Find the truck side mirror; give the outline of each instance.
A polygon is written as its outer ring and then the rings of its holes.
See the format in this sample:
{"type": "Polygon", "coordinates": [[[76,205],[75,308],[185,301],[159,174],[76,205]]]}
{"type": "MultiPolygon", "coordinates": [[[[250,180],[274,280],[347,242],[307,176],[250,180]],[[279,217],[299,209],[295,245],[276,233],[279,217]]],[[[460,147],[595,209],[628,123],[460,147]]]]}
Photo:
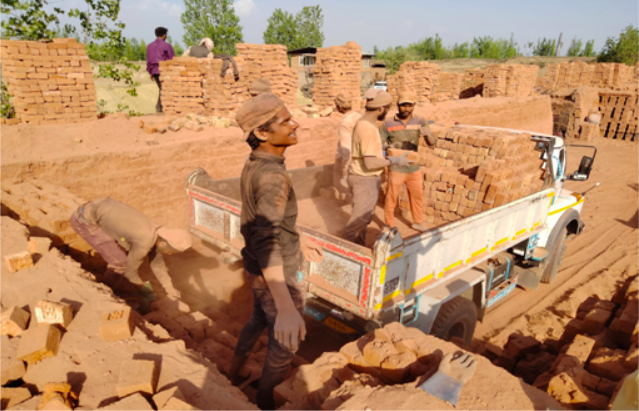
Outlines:
{"type": "Polygon", "coordinates": [[[588,179],[592,169],[593,161],[593,157],[583,156],[580,163],[579,169],[571,176],[571,180],[581,181],[585,181],[588,179]]]}

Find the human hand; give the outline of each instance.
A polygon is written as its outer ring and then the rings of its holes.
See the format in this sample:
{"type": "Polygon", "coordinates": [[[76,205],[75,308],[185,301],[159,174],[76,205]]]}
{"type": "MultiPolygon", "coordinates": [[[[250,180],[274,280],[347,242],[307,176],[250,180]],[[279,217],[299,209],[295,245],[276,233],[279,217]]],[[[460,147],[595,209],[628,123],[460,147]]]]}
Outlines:
{"type": "Polygon", "coordinates": [[[317,263],[321,262],[323,258],[323,252],[320,246],[313,242],[309,240],[302,234],[300,237],[300,249],[305,259],[312,262],[317,263]]]}
{"type": "Polygon", "coordinates": [[[472,376],[473,376],[477,366],[477,363],[474,359],[474,355],[467,353],[454,357],[454,353],[448,353],[443,358],[439,366],[439,370],[451,378],[465,383],[469,381],[472,376]]]}
{"type": "Polygon", "coordinates": [[[395,166],[404,167],[410,165],[410,163],[407,157],[408,153],[405,153],[398,156],[387,158],[391,161],[391,165],[395,166]]]}
{"type": "Polygon", "coordinates": [[[277,341],[293,352],[297,351],[299,347],[299,342],[304,340],[306,335],[306,330],[303,318],[295,308],[284,310],[278,310],[274,328],[274,336],[277,341]]]}
{"type": "Polygon", "coordinates": [[[151,79],[153,82],[154,78],[152,74],[149,74],[150,79],[151,79]]]}

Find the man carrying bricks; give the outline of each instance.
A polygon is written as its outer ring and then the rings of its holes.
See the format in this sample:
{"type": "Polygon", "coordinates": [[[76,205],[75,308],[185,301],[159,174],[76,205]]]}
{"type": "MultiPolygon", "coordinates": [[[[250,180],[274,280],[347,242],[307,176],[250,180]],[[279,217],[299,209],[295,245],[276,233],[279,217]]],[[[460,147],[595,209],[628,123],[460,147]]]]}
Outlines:
{"type": "Polygon", "coordinates": [[[162,255],[185,251],[192,246],[190,236],[187,231],[163,227],[156,223],[139,211],[128,205],[110,198],[101,198],[89,202],[78,208],[71,218],[70,222],[75,231],[90,245],[96,250],[108,264],[103,281],[117,292],[125,294],[138,292],[148,299],[153,299],[148,284],[143,284],[138,271],[145,257],[149,257],[150,267],[170,297],[179,298],[180,294],[173,286],[162,255]]]}
{"type": "Polygon", "coordinates": [[[335,104],[337,109],[343,116],[339,124],[338,132],[339,138],[333,171],[333,182],[341,200],[345,200],[348,195],[348,170],[351,160],[351,151],[353,132],[356,124],[363,115],[359,112],[352,110],[352,100],[340,93],[335,99],[335,104]]]}
{"type": "Polygon", "coordinates": [[[274,388],[282,382],[301,340],[305,338],[306,331],[303,318],[304,306],[304,296],[299,269],[302,261],[300,253],[308,260],[319,263],[323,255],[320,247],[309,241],[296,231],[297,203],[291,181],[285,168],[283,155],[287,147],[297,144],[296,129],[300,126],[292,120],[291,115],[281,99],[272,93],[264,93],[245,102],[238,112],[236,118],[252,151],[242,171],[241,182],[242,211],[241,216],[241,231],[246,244],[242,250],[246,279],[254,293],[254,308],[252,316],[241,331],[229,370],[229,377],[235,386],[241,383],[238,375],[264,329],[268,329],[269,340],[267,354],[260,379],[256,400],[258,406],[263,409],[274,409],[274,388]]]}
{"type": "Polygon", "coordinates": [[[158,100],[156,104],[156,112],[161,113],[163,109],[161,101],[161,90],[162,90],[159,65],[160,61],[172,60],[174,57],[174,51],[171,45],[165,41],[169,30],[163,27],[159,27],[155,29],[156,40],[151,43],[147,46],[147,71],[149,72],[151,79],[155,81],[159,89],[159,93],[158,100]]]}
{"type": "MultiPolygon", "coordinates": [[[[425,119],[419,116],[414,116],[413,113],[418,96],[411,92],[400,92],[398,100],[398,112],[394,117],[383,122],[380,128],[380,132],[383,144],[394,148],[417,152],[422,137],[430,147],[435,145],[436,141],[429,128],[425,119]]],[[[391,227],[395,227],[395,219],[394,214],[399,198],[402,185],[405,185],[408,192],[411,212],[413,219],[412,228],[418,231],[426,231],[428,227],[424,225],[423,197],[424,193],[424,178],[419,166],[419,164],[404,166],[390,166],[388,180],[388,189],[385,200],[384,209],[385,223],[391,227]]]]}
{"type": "Polygon", "coordinates": [[[385,167],[392,165],[399,166],[408,166],[407,152],[401,156],[384,158],[379,130],[375,122],[384,120],[392,102],[392,97],[388,92],[379,91],[374,97],[366,102],[366,112],[355,126],[353,136],[348,181],[352,198],[352,213],[343,234],[344,239],[361,245],[365,245],[367,227],[372,220],[379,195],[381,183],[380,176],[385,167]]]}

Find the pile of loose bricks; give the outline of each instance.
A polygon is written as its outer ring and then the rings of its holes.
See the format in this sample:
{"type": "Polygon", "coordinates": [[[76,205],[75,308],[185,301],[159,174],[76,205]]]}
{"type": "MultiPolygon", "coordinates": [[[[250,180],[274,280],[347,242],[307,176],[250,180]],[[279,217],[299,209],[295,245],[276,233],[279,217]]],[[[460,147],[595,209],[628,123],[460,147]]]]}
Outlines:
{"type": "MultiPolygon", "coordinates": [[[[433,132],[438,139],[435,148],[420,146],[418,153],[410,152],[408,158],[419,162],[424,176],[424,220],[430,226],[434,227],[458,220],[519,199],[538,191],[543,187],[545,172],[542,166],[545,162],[534,148],[536,144],[530,140],[530,134],[456,127],[432,127],[433,132]]],[[[400,195],[399,208],[403,215],[408,218],[410,211],[408,192],[403,186],[400,195]]],[[[389,155],[400,155],[402,151],[389,148],[389,155]]]]}
{"type": "MultiPolygon", "coordinates": [[[[46,241],[77,259],[88,269],[98,269],[106,265],[103,259],[92,249],[90,245],[73,230],[70,221],[72,215],[85,201],[64,188],[39,180],[33,180],[28,182],[12,184],[3,182],[1,189],[3,210],[14,215],[27,225],[33,227],[33,231],[41,238],[37,241],[46,241]]],[[[26,259],[28,265],[30,259],[28,253],[23,253],[22,257],[26,259]]]]}
{"type": "Polygon", "coordinates": [[[503,350],[496,346],[487,347],[483,354],[500,366],[538,388],[547,392],[567,407],[578,409],[606,410],[613,399],[627,375],[637,370],[639,360],[638,341],[639,321],[638,317],[637,282],[635,276],[635,281],[626,289],[615,294],[611,301],[604,301],[594,297],[590,297],[569,311],[561,310],[561,315],[569,320],[560,339],[541,342],[531,336],[512,334],[503,350]]]}
{"type": "Polygon", "coordinates": [[[417,96],[418,103],[425,104],[430,104],[431,100],[431,96],[437,87],[441,71],[441,67],[439,65],[423,61],[417,62],[403,62],[396,74],[387,76],[387,85],[388,91],[393,97],[396,103],[399,93],[403,91],[409,91],[414,92],[417,96]]]}
{"type": "Polygon", "coordinates": [[[241,74],[237,82],[234,78],[233,68],[230,64],[223,78],[221,74],[224,61],[217,59],[199,59],[191,57],[177,57],[172,60],[161,62],[160,67],[162,86],[162,100],[164,109],[167,114],[189,114],[212,115],[218,117],[232,117],[244,101],[250,99],[249,88],[254,80],[261,77],[270,81],[273,93],[279,96],[290,106],[295,106],[297,87],[297,73],[288,66],[285,46],[272,45],[237,44],[238,55],[234,58],[241,74]]]}
{"type": "Polygon", "coordinates": [[[361,47],[354,42],[348,42],[343,46],[334,46],[327,48],[318,48],[316,54],[315,63],[313,69],[314,80],[313,91],[313,100],[314,104],[321,107],[330,106],[334,106],[335,97],[340,93],[352,99],[352,107],[359,108],[361,99],[360,81],[361,69],[361,47]]]}
{"type": "MultiPolygon", "coordinates": [[[[211,306],[204,307],[201,312],[192,312],[185,303],[166,297],[152,303],[153,310],[143,318],[129,307],[116,302],[105,292],[91,289],[91,298],[95,298],[97,293],[102,301],[86,301],[78,307],[71,304],[85,287],[96,287],[86,276],[69,282],[68,277],[60,279],[67,284],[62,288],[70,299],[52,300],[41,300],[34,304],[3,307],[0,324],[2,363],[1,377],[3,410],[12,407],[31,398],[36,387],[43,394],[32,398],[36,401],[34,409],[73,409],[78,406],[78,394],[82,395],[82,391],[74,393],[67,382],[46,383],[43,390],[41,384],[55,374],[46,366],[59,356],[64,338],[76,338],[78,343],[86,345],[85,340],[92,339],[91,356],[106,348],[104,343],[96,345],[96,341],[132,344],[141,331],[153,342],[163,343],[182,339],[184,346],[197,350],[203,357],[215,361],[220,369],[227,367],[241,329],[241,324],[232,321],[228,314],[211,306]],[[101,318],[97,324],[87,322],[87,318],[96,314],[101,318]],[[94,314],[96,307],[118,306],[118,309],[106,308],[94,314]],[[78,340],[78,330],[89,334],[78,340]]],[[[157,354],[142,355],[132,346],[132,359],[121,363],[119,373],[113,380],[115,398],[105,402],[114,404],[99,409],[184,410],[200,409],[191,406],[177,387],[159,390],[159,370],[156,364],[157,354]]],[[[33,260],[47,256],[45,264],[64,257],[53,249],[49,255],[50,242],[42,244],[39,237],[31,237],[28,244],[29,264],[18,262],[5,255],[3,261],[11,273],[22,276],[35,275],[33,260]]],[[[266,353],[267,337],[261,337],[241,374],[247,378],[251,372],[260,372],[266,353]]],[[[79,364],[79,359],[60,359],[54,364],[79,364]]],[[[186,358],[191,360],[199,354],[192,352],[186,358]]],[[[186,350],[178,348],[173,354],[180,355],[186,350]]],[[[206,380],[210,390],[212,380],[206,380]]]]}
{"type": "Polygon", "coordinates": [[[3,40],[0,46],[0,56],[2,60],[2,76],[12,100],[17,120],[29,124],[53,124],[91,121],[97,119],[96,92],[93,79],[93,73],[83,44],[77,43],[75,39],[54,39],[53,42],[40,42],[3,40]]]}
{"type": "Polygon", "coordinates": [[[633,86],[636,88],[636,74],[633,74],[634,68],[622,63],[601,63],[589,64],[578,61],[572,62],[554,63],[548,64],[546,73],[544,77],[538,79],[537,85],[541,90],[552,91],[566,88],[587,87],[595,87],[614,90],[632,90],[633,86]]]}
{"type": "Polygon", "coordinates": [[[488,65],[485,71],[484,76],[483,97],[523,97],[533,95],[539,67],[535,65],[520,65],[498,64],[488,65]]]}

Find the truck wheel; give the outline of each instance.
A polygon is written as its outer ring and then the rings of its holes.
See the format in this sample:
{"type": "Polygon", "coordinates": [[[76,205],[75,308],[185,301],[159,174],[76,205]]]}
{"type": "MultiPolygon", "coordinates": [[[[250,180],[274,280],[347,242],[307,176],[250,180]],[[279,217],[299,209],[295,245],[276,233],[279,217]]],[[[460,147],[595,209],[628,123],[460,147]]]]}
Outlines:
{"type": "Polygon", "coordinates": [[[475,328],[477,319],[477,308],[473,302],[461,296],[458,296],[443,304],[434,322],[431,330],[431,334],[437,337],[448,341],[453,337],[457,337],[464,341],[467,346],[471,343],[475,328]]]}
{"type": "Polygon", "coordinates": [[[562,228],[556,241],[553,248],[551,255],[547,257],[547,263],[544,270],[541,280],[541,282],[546,283],[550,283],[555,277],[562,262],[566,247],[565,243],[567,236],[567,227],[562,228]]]}

